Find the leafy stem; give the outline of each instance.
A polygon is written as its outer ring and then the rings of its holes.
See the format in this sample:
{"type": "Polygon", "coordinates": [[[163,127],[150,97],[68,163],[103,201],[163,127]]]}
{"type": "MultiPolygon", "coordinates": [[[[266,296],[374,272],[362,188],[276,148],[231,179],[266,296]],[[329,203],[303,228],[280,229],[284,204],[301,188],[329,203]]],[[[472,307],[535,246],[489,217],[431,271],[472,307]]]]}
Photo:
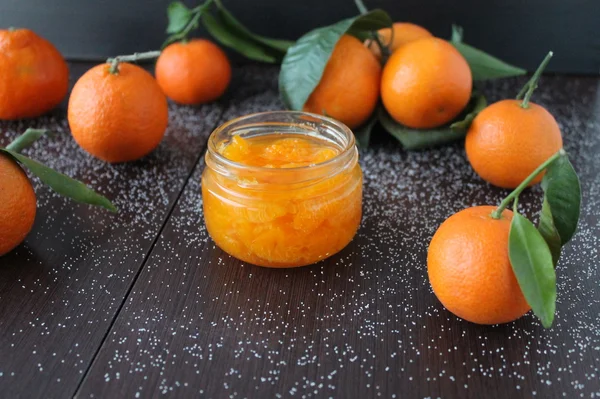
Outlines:
{"type": "Polygon", "coordinates": [[[500,219],[502,213],[514,199],[515,203],[516,202],[521,192],[528,186],[530,182],[553,162],[557,159],[562,156],[566,156],[564,149],[561,149],[545,161],[539,166],[518,186],[502,201],[496,210],[492,212],[491,217],[495,219],[500,219]]]}
{"type": "MultiPolygon", "coordinates": [[[[382,64],[386,64],[385,63],[391,52],[389,47],[393,43],[394,37],[394,32],[393,28],[389,28],[391,29],[391,35],[389,45],[386,45],[382,42],[381,37],[377,31],[372,31],[371,34],[372,38],[371,40],[376,43],[379,48],[381,52],[382,58],[382,64]]],[[[355,0],[355,3],[361,15],[367,14],[369,11],[362,0],[355,0]]]]}
{"type": "Polygon", "coordinates": [[[45,184],[61,195],[72,199],[76,201],[105,208],[113,212],[117,212],[117,208],[106,198],[98,194],[81,182],[73,179],[21,154],[20,151],[31,145],[38,139],[48,132],[44,129],[36,129],[28,128],[26,131],[12,142],[5,148],[0,147],[0,155],[9,157],[36,176],[45,184]]]}
{"type": "Polygon", "coordinates": [[[137,62],[143,60],[154,59],[160,56],[161,51],[151,51],[140,53],[136,53],[129,55],[123,55],[117,56],[113,58],[109,58],[107,61],[110,65],[109,73],[114,74],[118,74],[119,70],[118,67],[121,62],[137,62]]]}
{"type": "Polygon", "coordinates": [[[530,99],[534,91],[538,86],[538,82],[540,77],[553,55],[553,51],[549,51],[548,53],[531,78],[523,87],[516,97],[517,101],[523,98],[521,105],[522,108],[528,108],[530,99]]]}
{"type": "MultiPolygon", "coordinates": [[[[190,33],[190,32],[198,27],[200,18],[205,11],[213,4],[214,0],[206,0],[204,3],[192,9],[187,10],[186,13],[187,18],[190,18],[184,24],[183,28],[176,32],[167,32],[170,33],[174,33],[168,37],[162,47],[163,48],[172,43],[178,41],[187,41],[187,37],[190,33]]],[[[220,4],[217,0],[215,4],[220,4]]]]}
{"type": "Polygon", "coordinates": [[[47,133],[47,129],[38,129],[28,128],[23,134],[18,137],[7,146],[6,149],[13,152],[19,153],[26,148],[30,146],[42,136],[47,133]]]}
{"type": "Polygon", "coordinates": [[[355,3],[358,9],[361,14],[366,14],[368,11],[367,7],[365,5],[362,0],[355,0],[355,3]]]}

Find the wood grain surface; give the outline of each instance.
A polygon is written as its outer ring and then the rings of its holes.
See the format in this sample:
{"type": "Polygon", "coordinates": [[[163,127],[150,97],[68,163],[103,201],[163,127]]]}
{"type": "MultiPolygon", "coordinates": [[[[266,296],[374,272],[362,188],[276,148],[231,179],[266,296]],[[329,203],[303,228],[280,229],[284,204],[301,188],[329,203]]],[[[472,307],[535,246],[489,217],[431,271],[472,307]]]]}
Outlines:
{"type": "MultiPolygon", "coordinates": [[[[137,163],[110,167],[89,158],[73,144],[61,114],[34,122],[63,129],[57,138],[36,144],[29,154],[85,181],[115,200],[122,211],[116,216],[63,200],[36,185],[41,207],[34,232],[24,244],[0,263],[0,396],[108,398],[187,397],[226,398],[395,398],[414,397],[471,398],[588,397],[600,396],[600,297],[598,262],[600,202],[600,79],[593,78],[545,77],[533,99],[554,113],[562,129],[566,149],[581,177],[584,200],[579,230],[558,264],[559,297],[554,328],[545,331],[531,313],[514,323],[498,326],[479,326],[460,320],[445,310],[431,292],[426,275],[426,247],[437,226],[449,215],[467,206],[498,203],[507,192],[487,185],[471,171],[460,144],[419,152],[405,152],[382,132],[377,130],[373,147],[360,153],[365,178],[364,219],[355,240],[341,253],[313,266],[290,270],[270,270],[244,264],[223,253],[209,238],[203,224],[200,178],[204,166],[200,156],[208,133],[216,123],[252,112],[279,109],[275,68],[253,66],[236,69],[233,87],[221,104],[196,108],[172,107],[172,122],[168,137],[156,153],[137,163]]],[[[514,96],[525,79],[510,79],[487,84],[481,88],[490,100],[514,96]]],[[[541,201],[540,187],[527,191],[520,202],[524,213],[535,215],[541,201]]],[[[3,123],[2,144],[22,125],[3,123]]]]}

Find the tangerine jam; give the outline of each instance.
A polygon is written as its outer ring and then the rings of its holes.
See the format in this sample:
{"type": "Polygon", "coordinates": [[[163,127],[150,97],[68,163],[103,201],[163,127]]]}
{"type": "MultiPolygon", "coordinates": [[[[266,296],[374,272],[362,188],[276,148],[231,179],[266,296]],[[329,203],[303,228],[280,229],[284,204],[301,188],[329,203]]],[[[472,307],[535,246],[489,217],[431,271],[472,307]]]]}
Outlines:
{"type": "Polygon", "coordinates": [[[258,266],[281,268],[309,265],[339,252],[352,240],[360,224],[362,213],[362,174],[358,161],[358,155],[352,131],[340,122],[321,116],[302,112],[280,111],[249,115],[226,123],[213,132],[209,140],[205,169],[202,178],[203,207],[206,226],[211,237],[222,250],[239,259],[258,266]]]}

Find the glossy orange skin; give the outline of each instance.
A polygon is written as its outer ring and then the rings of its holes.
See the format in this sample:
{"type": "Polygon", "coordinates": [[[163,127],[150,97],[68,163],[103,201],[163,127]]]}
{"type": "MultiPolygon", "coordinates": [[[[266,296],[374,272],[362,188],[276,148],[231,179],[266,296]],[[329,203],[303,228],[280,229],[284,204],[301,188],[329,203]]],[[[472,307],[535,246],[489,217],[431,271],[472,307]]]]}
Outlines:
{"type": "MultiPolygon", "coordinates": [[[[306,186],[293,188],[285,182],[269,183],[266,187],[246,189],[238,184],[240,174],[234,179],[225,178],[209,168],[205,169],[202,180],[203,207],[207,231],[218,246],[232,256],[255,265],[274,268],[289,268],[312,264],[333,255],[343,249],[353,238],[360,224],[362,213],[362,171],[357,163],[348,169],[306,186]]],[[[283,139],[277,135],[272,138],[259,141],[234,139],[220,153],[227,158],[241,164],[269,168],[261,171],[254,171],[243,179],[245,184],[255,178],[265,178],[262,174],[267,174],[274,169],[301,167],[323,162],[336,156],[339,152],[327,146],[303,139],[283,139]]],[[[305,178],[311,173],[304,169],[290,170],[296,180],[305,178]]]]}
{"type": "Polygon", "coordinates": [[[414,128],[433,128],[446,124],[455,118],[466,106],[470,98],[472,90],[472,76],[471,71],[466,61],[462,56],[451,44],[444,40],[436,38],[425,38],[408,43],[401,47],[391,55],[384,68],[381,83],[381,94],[384,106],[393,119],[406,126],[414,128]]]}
{"type": "Polygon", "coordinates": [[[186,43],[182,42],[173,43],[163,50],[156,63],[155,73],[158,84],[166,95],[173,100],[181,104],[199,104],[214,101],[223,95],[229,85],[231,78],[231,65],[226,55],[216,44],[204,39],[195,39],[186,43]]]}
{"type": "Polygon", "coordinates": [[[376,107],[379,96],[379,87],[381,75],[381,67],[375,56],[357,39],[348,35],[344,35],[339,40],[326,66],[322,77],[318,85],[311,94],[304,106],[304,111],[326,115],[342,122],[351,128],[359,127],[368,119],[376,107]]]}
{"type": "Polygon", "coordinates": [[[511,266],[508,253],[508,239],[512,212],[506,209],[498,221],[489,216],[495,210],[494,206],[478,206],[465,209],[451,216],[438,228],[431,241],[428,252],[428,275],[433,291],[444,307],[459,317],[477,324],[492,324],[505,323],[518,319],[530,310],[519,286],[511,266]]]}
{"type": "MultiPolygon", "coordinates": [[[[530,102],[528,108],[521,107],[521,101],[508,99],[490,105],[477,115],[470,127],[466,137],[465,146],[467,156],[473,168],[480,177],[494,185],[505,188],[515,188],[541,164],[551,156],[562,148],[563,143],[560,129],[555,119],[545,108],[530,102]]],[[[532,181],[530,185],[540,182],[543,176],[543,171],[532,181]]]]}
{"type": "Polygon", "coordinates": [[[168,121],[168,107],[166,97],[152,76],[142,68],[128,63],[121,63],[117,74],[109,73],[109,64],[102,64],[94,67],[84,74],[76,83],[70,97],[68,111],[68,119],[73,137],[82,148],[97,158],[112,163],[132,161],[145,156],[157,147],[164,135],[168,121]]]}
{"type": "Polygon", "coordinates": [[[0,119],[11,120],[37,117],[55,108],[66,96],[68,89],[69,72],[65,60],[56,48],[48,41],[27,29],[18,29],[13,31],[7,30],[0,30],[0,119]]]}
{"type": "MultiPolygon", "coordinates": [[[[388,28],[380,29],[378,32],[382,44],[389,46],[391,54],[392,53],[402,46],[408,43],[419,39],[433,37],[433,35],[426,29],[416,24],[405,22],[397,22],[392,25],[392,28],[388,28]],[[393,39],[392,36],[392,30],[393,28],[393,39]]],[[[381,52],[378,44],[372,40],[368,40],[368,45],[370,49],[377,58],[381,58],[381,52]]]]}
{"type": "Polygon", "coordinates": [[[31,230],[34,223],[36,212],[36,197],[34,191],[28,178],[18,164],[5,155],[0,155],[0,256],[5,255],[17,246],[24,240],[31,230]]]}

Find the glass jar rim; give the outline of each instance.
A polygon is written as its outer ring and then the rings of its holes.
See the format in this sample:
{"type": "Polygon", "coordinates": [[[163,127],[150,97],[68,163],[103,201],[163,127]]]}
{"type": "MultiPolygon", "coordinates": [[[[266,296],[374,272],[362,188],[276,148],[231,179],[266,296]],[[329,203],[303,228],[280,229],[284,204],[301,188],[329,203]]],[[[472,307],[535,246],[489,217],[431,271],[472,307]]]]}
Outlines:
{"type": "Polygon", "coordinates": [[[208,140],[207,155],[214,157],[217,162],[228,167],[249,171],[278,173],[273,171],[290,172],[299,172],[305,170],[313,170],[317,168],[325,168],[340,162],[341,159],[348,158],[353,152],[357,153],[355,137],[351,129],[341,122],[329,117],[312,113],[300,111],[296,111],[279,110],[277,111],[270,111],[248,114],[230,120],[217,127],[211,134],[208,140]],[[230,160],[224,156],[219,152],[215,138],[220,133],[229,129],[235,125],[245,121],[249,122],[247,126],[254,124],[259,126],[270,122],[261,122],[251,123],[251,120],[266,116],[307,118],[307,123],[308,121],[331,125],[334,129],[343,133],[346,140],[345,145],[336,156],[323,162],[303,166],[287,168],[272,168],[260,166],[252,166],[230,160]]]}

